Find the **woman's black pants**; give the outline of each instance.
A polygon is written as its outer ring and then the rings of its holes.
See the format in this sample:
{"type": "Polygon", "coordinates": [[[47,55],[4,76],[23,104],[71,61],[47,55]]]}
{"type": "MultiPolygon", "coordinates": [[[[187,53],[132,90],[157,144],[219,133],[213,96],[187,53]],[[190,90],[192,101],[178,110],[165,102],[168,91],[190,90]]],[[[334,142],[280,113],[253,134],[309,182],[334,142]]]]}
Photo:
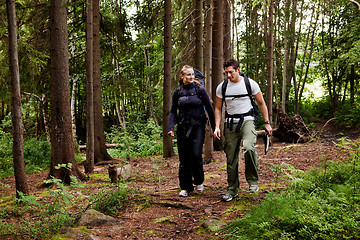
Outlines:
{"type": "Polygon", "coordinates": [[[177,132],[177,142],[179,158],[180,162],[179,169],[179,178],[180,188],[189,192],[193,192],[194,188],[193,184],[198,185],[202,184],[204,181],[203,160],[202,157],[202,149],[204,141],[205,133],[205,126],[192,126],[190,132],[188,127],[185,127],[181,125],[178,125],[177,132]]]}

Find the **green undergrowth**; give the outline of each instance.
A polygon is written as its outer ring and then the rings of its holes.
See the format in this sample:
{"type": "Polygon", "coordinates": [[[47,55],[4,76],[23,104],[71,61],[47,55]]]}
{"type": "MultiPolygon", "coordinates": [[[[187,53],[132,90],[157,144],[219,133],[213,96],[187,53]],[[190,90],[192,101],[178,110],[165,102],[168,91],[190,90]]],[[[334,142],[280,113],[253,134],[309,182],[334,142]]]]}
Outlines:
{"type": "MultiPolygon", "coordinates": [[[[36,138],[34,137],[26,137],[23,142],[25,169],[26,174],[36,173],[41,171],[46,170],[50,167],[51,157],[51,150],[50,145],[48,141],[45,136],[36,138]]],[[[6,178],[4,177],[14,176],[13,159],[13,139],[11,134],[3,131],[0,128],[0,178],[6,178]]],[[[82,162],[86,159],[77,151],[75,154],[75,158],[76,162],[82,162]]]]}
{"type": "MultiPolygon", "coordinates": [[[[360,239],[360,160],[359,153],[360,149],[359,144],[343,138],[339,142],[337,146],[349,153],[349,157],[336,161],[325,160],[320,168],[313,169],[305,173],[297,172],[290,176],[288,170],[285,177],[291,182],[289,187],[280,192],[271,192],[267,197],[263,204],[253,207],[249,214],[235,220],[221,231],[222,239],[360,239]]],[[[279,171],[280,167],[276,169],[279,171]]]]}
{"type": "MultiPolygon", "coordinates": [[[[109,183],[94,191],[89,194],[86,190],[86,183],[80,183],[74,176],[70,185],[65,185],[60,179],[55,179],[45,180],[47,184],[53,185],[47,189],[39,196],[19,194],[19,198],[12,197],[7,199],[6,204],[0,204],[0,239],[51,239],[51,237],[59,233],[60,229],[66,226],[73,226],[76,221],[86,209],[93,208],[105,214],[111,215],[115,215],[119,214],[131,205],[133,197],[137,190],[129,187],[127,182],[123,181],[116,184],[109,183]]],[[[69,166],[59,166],[62,167],[71,167],[69,166]]]]}
{"type": "Polygon", "coordinates": [[[116,148],[110,149],[108,151],[111,156],[117,158],[125,158],[129,157],[133,158],[138,157],[144,157],[148,156],[161,155],[163,151],[162,131],[162,127],[156,125],[153,120],[149,120],[145,123],[137,123],[135,122],[125,131],[117,127],[113,127],[110,133],[106,133],[107,142],[118,144],[116,148]]]}

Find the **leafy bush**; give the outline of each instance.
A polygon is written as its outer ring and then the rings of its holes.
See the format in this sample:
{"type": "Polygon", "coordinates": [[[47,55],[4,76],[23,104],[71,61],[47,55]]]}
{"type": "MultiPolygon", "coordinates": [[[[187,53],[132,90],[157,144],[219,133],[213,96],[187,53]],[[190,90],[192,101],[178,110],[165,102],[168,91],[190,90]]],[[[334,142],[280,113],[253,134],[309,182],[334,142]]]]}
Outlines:
{"type": "Polygon", "coordinates": [[[118,145],[116,149],[109,149],[109,153],[113,156],[119,158],[124,158],[128,155],[131,157],[141,157],[162,154],[163,147],[162,146],[162,128],[158,126],[151,120],[144,124],[136,123],[129,125],[128,131],[124,132],[117,128],[113,128],[111,132],[107,136],[107,141],[113,143],[117,143],[118,145]]]}
{"type": "Polygon", "coordinates": [[[0,177],[5,177],[13,175],[13,166],[12,147],[12,137],[10,133],[7,133],[1,130],[0,131],[0,177]]]}
{"type": "Polygon", "coordinates": [[[31,173],[38,172],[49,167],[50,166],[51,156],[51,151],[49,142],[45,139],[30,138],[24,141],[24,158],[26,166],[26,171],[27,173],[31,173]]]}
{"type": "Polygon", "coordinates": [[[287,190],[281,193],[270,193],[262,205],[252,208],[252,213],[238,219],[223,229],[224,234],[223,239],[360,239],[360,214],[359,210],[360,198],[360,191],[359,187],[360,177],[360,172],[359,143],[353,143],[347,140],[342,139],[339,146],[348,150],[352,153],[350,158],[337,162],[327,162],[322,169],[314,169],[308,173],[302,174],[293,179],[293,183],[287,190]]]}
{"type": "MultiPolygon", "coordinates": [[[[25,166],[26,173],[33,173],[38,172],[47,168],[50,166],[51,156],[51,152],[50,145],[46,139],[29,138],[24,140],[24,156],[25,166]]],[[[12,135],[9,133],[5,133],[0,130],[0,178],[14,175],[13,174],[13,157],[12,153],[13,143],[12,135]]]]}
{"type": "Polygon", "coordinates": [[[352,105],[349,103],[345,103],[340,109],[336,111],[335,115],[336,119],[336,122],[340,125],[346,127],[360,127],[360,109],[356,106],[359,106],[359,103],[354,103],[356,104],[352,105]]]}
{"type": "Polygon", "coordinates": [[[96,210],[108,215],[114,215],[119,213],[125,206],[130,200],[130,198],[135,192],[135,190],[131,188],[127,185],[125,184],[119,183],[119,185],[114,189],[107,190],[98,194],[94,203],[93,208],[96,210]]]}

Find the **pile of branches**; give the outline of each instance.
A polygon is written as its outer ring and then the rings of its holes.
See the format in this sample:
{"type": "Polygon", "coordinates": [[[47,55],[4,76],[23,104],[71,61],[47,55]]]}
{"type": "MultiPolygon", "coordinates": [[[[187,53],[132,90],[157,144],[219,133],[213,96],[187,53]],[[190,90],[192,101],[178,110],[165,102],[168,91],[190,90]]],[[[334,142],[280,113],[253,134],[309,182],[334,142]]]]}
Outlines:
{"type": "Polygon", "coordinates": [[[274,131],[273,135],[281,141],[283,142],[300,143],[304,143],[314,139],[315,132],[308,127],[300,115],[295,115],[294,117],[290,117],[283,111],[281,107],[276,107],[277,117],[277,122],[278,128],[274,131]]]}

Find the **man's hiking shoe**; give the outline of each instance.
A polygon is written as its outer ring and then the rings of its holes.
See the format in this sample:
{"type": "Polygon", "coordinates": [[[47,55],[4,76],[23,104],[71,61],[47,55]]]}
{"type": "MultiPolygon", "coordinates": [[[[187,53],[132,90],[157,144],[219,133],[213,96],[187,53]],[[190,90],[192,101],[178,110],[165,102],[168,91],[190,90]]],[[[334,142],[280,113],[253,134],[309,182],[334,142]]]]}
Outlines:
{"type": "Polygon", "coordinates": [[[258,192],[259,190],[259,189],[258,185],[250,185],[249,190],[250,191],[254,192],[258,192]]]}
{"type": "Polygon", "coordinates": [[[232,201],[232,200],[238,196],[238,194],[234,195],[232,195],[228,193],[226,194],[222,197],[222,199],[223,201],[228,202],[232,201]]]}
{"type": "Polygon", "coordinates": [[[196,191],[199,192],[203,192],[204,190],[204,185],[202,184],[198,185],[196,185],[196,191]]]}
{"type": "Polygon", "coordinates": [[[187,190],[181,190],[179,194],[180,197],[188,197],[189,194],[187,190]]]}

